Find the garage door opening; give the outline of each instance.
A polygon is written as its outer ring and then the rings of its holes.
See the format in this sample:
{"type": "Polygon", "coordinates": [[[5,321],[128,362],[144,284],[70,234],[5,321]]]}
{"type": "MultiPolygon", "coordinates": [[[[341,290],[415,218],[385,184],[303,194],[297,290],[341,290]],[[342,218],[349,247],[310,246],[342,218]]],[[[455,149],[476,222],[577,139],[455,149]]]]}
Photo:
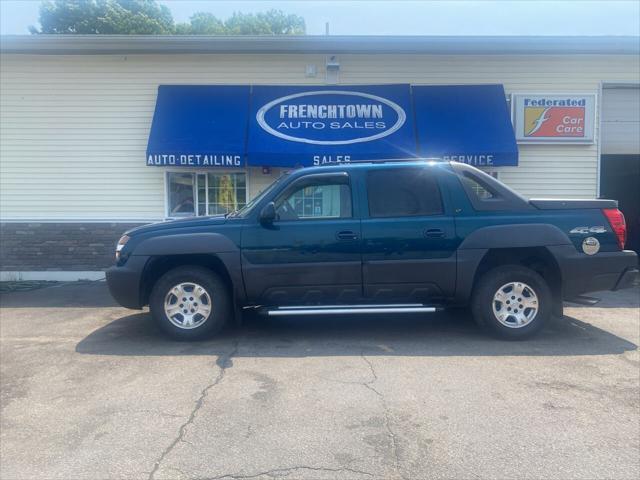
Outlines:
{"type": "Polygon", "coordinates": [[[602,99],[602,112],[600,184],[600,197],[619,200],[619,208],[623,211],[627,222],[628,236],[626,248],[640,252],[640,89],[637,85],[627,86],[604,87],[602,99]]]}
{"type": "Polygon", "coordinates": [[[640,252],[640,155],[601,155],[601,196],[618,200],[620,209],[624,214],[626,219],[628,236],[625,248],[640,252]]]}

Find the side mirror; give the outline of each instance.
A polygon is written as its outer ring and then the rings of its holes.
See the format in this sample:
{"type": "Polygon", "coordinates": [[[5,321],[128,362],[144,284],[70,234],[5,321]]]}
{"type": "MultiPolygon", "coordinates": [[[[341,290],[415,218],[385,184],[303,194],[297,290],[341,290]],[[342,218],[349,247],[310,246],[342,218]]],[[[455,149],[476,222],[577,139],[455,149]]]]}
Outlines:
{"type": "Polygon", "coordinates": [[[273,223],[276,219],[277,213],[276,215],[276,210],[274,202],[268,202],[263,208],[260,213],[259,219],[261,224],[269,224],[273,223]]]}

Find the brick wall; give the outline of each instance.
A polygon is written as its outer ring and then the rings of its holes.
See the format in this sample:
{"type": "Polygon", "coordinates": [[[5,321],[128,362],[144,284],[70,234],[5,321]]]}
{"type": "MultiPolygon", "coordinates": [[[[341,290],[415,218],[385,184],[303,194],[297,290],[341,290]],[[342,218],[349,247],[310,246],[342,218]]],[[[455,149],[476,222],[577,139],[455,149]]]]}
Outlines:
{"type": "Polygon", "coordinates": [[[102,270],[114,264],[115,244],[123,232],[138,225],[129,223],[7,223],[0,224],[0,271],[91,271],[102,270]]]}

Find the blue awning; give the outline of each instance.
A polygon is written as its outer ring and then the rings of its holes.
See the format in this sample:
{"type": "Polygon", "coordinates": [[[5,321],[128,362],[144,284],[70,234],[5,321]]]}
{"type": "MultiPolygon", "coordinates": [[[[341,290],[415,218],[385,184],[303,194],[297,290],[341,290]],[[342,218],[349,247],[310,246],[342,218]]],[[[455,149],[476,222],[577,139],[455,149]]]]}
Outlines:
{"type": "Polygon", "coordinates": [[[518,150],[507,104],[503,85],[456,85],[454,86],[412,86],[418,147],[418,154],[422,157],[435,157],[462,162],[477,166],[516,166],[518,162],[518,150]]]}
{"type": "Polygon", "coordinates": [[[248,164],[253,165],[294,166],[307,166],[363,159],[389,159],[415,156],[415,144],[410,85],[333,86],[254,86],[252,92],[248,147],[248,164]]]}
{"type": "Polygon", "coordinates": [[[155,111],[147,149],[147,165],[154,166],[206,167],[239,167],[245,164],[250,86],[163,85],[159,87],[155,111]]]}
{"type": "Polygon", "coordinates": [[[236,86],[168,85],[160,86],[147,149],[147,164],[151,166],[204,167],[241,167],[245,165],[290,167],[318,165],[349,161],[421,157],[436,157],[482,166],[512,166],[518,164],[518,151],[502,85],[450,86],[414,86],[400,85],[331,86],[236,86]]]}

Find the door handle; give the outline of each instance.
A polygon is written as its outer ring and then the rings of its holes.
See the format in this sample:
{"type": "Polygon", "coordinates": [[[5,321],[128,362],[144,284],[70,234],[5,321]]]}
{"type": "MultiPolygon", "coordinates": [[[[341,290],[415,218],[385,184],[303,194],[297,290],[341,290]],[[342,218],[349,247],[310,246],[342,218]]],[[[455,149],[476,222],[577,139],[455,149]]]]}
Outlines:
{"type": "Polygon", "coordinates": [[[358,237],[356,233],[352,231],[340,231],[336,233],[336,238],[339,240],[357,240],[358,237]]]}
{"type": "Polygon", "coordinates": [[[445,236],[445,232],[441,229],[433,228],[435,229],[426,229],[424,232],[425,237],[432,238],[442,238],[445,236]]]}

